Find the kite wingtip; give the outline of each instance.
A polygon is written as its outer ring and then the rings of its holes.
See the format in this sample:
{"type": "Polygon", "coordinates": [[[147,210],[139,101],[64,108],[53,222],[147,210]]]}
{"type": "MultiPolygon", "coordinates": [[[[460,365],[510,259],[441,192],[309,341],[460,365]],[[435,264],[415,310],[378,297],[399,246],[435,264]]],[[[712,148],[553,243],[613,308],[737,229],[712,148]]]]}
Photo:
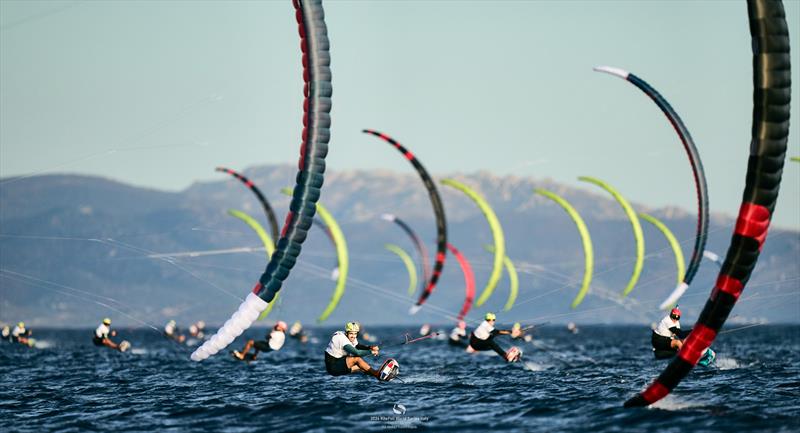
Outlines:
{"type": "Polygon", "coordinates": [[[191,354],[190,359],[195,362],[200,362],[206,359],[211,355],[207,350],[205,346],[202,346],[197,349],[191,354]]]}
{"type": "Polygon", "coordinates": [[[637,394],[637,395],[627,400],[624,404],[624,408],[628,408],[641,407],[647,406],[650,404],[639,394],[637,394]]]}
{"type": "Polygon", "coordinates": [[[679,300],[681,296],[685,293],[689,286],[685,282],[681,282],[674,290],[670,296],[658,306],[660,310],[666,310],[672,307],[679,300]]]}
{"type": "Polygon", "coordinates": [[[410,315],[414,315],[420,310],[422,306],[420,305],[412,305],[414,306],[410,307],[409,312],[410,315]]]}
{"type": "Polygon", "coordinates": [[[597,66],[593,68],[594,71],[606,73],[612,75],[619,77],[623,79],[627,79],[630,74],[629,72],[619,68],[608,66],[604,66],[600,65],[602,66],[597,66]]]}

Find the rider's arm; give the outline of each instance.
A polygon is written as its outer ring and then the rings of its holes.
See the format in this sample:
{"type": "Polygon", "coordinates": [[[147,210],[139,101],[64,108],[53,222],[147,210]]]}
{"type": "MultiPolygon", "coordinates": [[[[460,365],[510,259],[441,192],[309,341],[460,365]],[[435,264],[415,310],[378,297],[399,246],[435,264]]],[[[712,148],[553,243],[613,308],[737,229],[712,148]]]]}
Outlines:
{"type": "MultiPolygon", "coordinates": [[[[350,344],[348,344],[343,347],[344,351],[353,356],[358,356],[360,357],[369,355],[371,352],[368,348],[366,349],[359,349],[350,344]]],[[[359,346],[361,346],[360,343],[359,346]]]]}

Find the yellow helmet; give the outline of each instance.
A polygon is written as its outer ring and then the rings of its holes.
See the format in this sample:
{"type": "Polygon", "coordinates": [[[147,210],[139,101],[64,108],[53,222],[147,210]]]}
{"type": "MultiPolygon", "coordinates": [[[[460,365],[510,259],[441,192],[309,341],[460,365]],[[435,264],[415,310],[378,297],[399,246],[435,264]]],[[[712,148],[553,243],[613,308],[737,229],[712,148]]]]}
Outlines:
{"type": "Polygon", "coordinates": [[[485,318],[485,320],[496,320],[496,316],[494,313],[488,312],[490,313],[486,313],[485,318]]]}
{"type": "Polygon", "coordinates": [[[356,322],[348,322],[345,327],[345,331],[346,333],[355,332],[360,332],[360,325],[356,322]]]}
{"type": "Polygon", "coordinates": [[[110,325],[111,323],[111,319],[107,317],[103,319],[102,323],[106,325],[110,325]]]}
{"type": "Polygon", "coordinates": [[[19,322],[17,326],[20,328],[24,328],[25,327],[24,322],[19,322]]]}
{"type": "Polygon", "coordinates": [[[515,322],[512,327],[512,329],[521,329],[521,324],[519,322],[515,322]]]}

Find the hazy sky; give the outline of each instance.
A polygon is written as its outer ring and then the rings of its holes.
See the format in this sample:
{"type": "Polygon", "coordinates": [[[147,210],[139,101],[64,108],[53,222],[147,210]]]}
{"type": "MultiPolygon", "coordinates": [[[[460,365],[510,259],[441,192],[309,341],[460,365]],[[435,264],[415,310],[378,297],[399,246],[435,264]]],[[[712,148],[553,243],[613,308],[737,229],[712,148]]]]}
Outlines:
{"type": "MultiPolygon", "coordinates": [[[[712,212],[736,213],[740,204],[750,138],[752,95],[750,40],[745,1],[486,1],[331,1],[324,4],[330,39],[334,86],[332,138],[327,166],[332,170],[377,168],[411,172],[411,168],[389,146],[359,132],[366,127],[390,133],[413,150],[434,175],[485,170],[501,175],[547,177],[587,189],[594,188],[576,180],[580,174],[604,178],[631,199],[651,206],[677,205],[691,210],[696,207],[694,186],[686,155],[674,131],[656,106],[635,87],[619,79],[591,71],[593,66],[607,64],[630,70],[658,89],[681,115],[697,143],[706,169],[712,212]]],[[[179,190],[199,180],[225,179],[212,171],[217,164],[239,169],[267,163],[296,163],[300,143],[302,90],[299,42],[291,1],[131,1],[1,1],[0,6],[0,177],[64,172],[100,175],[128,183],[165,190],[179,190]]],[[[794,85],[789,155],[800,155],[799,114],[800,89],[800,1],[784,1],[791,34],[794,85]]],[[[800,230],[800,164],[787,162],[775,223],[800,230]]]]}

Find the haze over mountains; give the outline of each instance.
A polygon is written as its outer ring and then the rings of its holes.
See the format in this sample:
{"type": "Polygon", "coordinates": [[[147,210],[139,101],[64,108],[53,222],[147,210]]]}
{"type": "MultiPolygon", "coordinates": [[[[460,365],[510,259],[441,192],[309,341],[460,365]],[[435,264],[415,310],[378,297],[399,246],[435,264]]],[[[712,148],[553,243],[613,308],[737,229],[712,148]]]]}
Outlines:
{"type": "MultiPolygon", "coordinates": [[[[196,183],[182,192],[166,192],[134,187],[103,178],[69,175],[45,175],[0,183],[0,323],[23,320],[31,326],[82,327],[94,325],[102,316],[111,315],[119,325],[160,327],[171,317],[184,324],[201,318],[212,325],[227,319],[260,276],[266,262],[264,251],[210,255],[209,251],[261,246],[259,239],[244,223],[226,214],[226,209],[243,209],[269,230],[260,205],[248,188],[223,173],[218,181],[196,183]],[[199,254],[152,257],[147,256],[187,252],[199,254]]],[[[633,269],[634,245],[630,224],[616,202],[592,184],[578,190],[546,180],[476,173],[453,176],[480,192],[493,207],[504,229],[508,256],[520,271],[520,294],[514,309],[500,314],[500,322],[650,323],[661,316],[656,308],[676,284],[674,257],[664,236],[643,220],[647,255],[640,281],[627,299],[618,298],[633,269]],[[549,200],[531,193],[538,186],[563,195],[582,214],[593,238],[596,264],[591,293],[575,311],[569,308],[583,275],[583,253],[578,232],[566,213],[549,200]]],[[[406,313],[415,298],[407,296],[408,277],[403,263],[383,245],[392,242],[416,256],[410,241],[399,228],[379,218],[382,213],[395,213],[417,231],[434,254],[435,224],[427,194],[415,174],[380,171],[327,172],[321,201],[341,224],[350,251],[350,279],[340,305],[327,324],[356,320],[369,324],[446,323],[460,308],[464,298],[463,279],[456,261],[449,257],[441,281],[426,306],[414,317],[406,313]]],[[[774,229],[770,233],[757,267],[729,323],[800,322],[800,232],[774,229]]],[[[335,251],[321,229],[313,227],[297,265],[284,286],[282,300],[271,317],[312,323],[328,302],[335,284],[328,276],[336,263],[335,251]]],[[[440,185],[449,227],[448,238],[473,264],[479,294],[490,275],[492,256],[483,248],[493,240],[481,211],[461,193],[440,185]]],[[[254,167],[243,172],[262,189],[282,222],[289,200],[279,189],[294,185],[295,167],[287,165],[254,167]]],[[[650,213],[665,222],[681,242],[687,263],[694,245],[695,212],[674,208],[651,209],[632,203],[637,211],[650,213]]],[[[706,300],[718,272],[717,265],[705,260],[681,306],[687,319],[693,323],[706,300]]],[[[732,216],[712,215],[708,249],[725,256],[733,225],[732,216]]],[[[472,309],[470,319],[486,311],[500,311],[508,295],[508,278],[504,277],[486,306],[472,309]]]]}

